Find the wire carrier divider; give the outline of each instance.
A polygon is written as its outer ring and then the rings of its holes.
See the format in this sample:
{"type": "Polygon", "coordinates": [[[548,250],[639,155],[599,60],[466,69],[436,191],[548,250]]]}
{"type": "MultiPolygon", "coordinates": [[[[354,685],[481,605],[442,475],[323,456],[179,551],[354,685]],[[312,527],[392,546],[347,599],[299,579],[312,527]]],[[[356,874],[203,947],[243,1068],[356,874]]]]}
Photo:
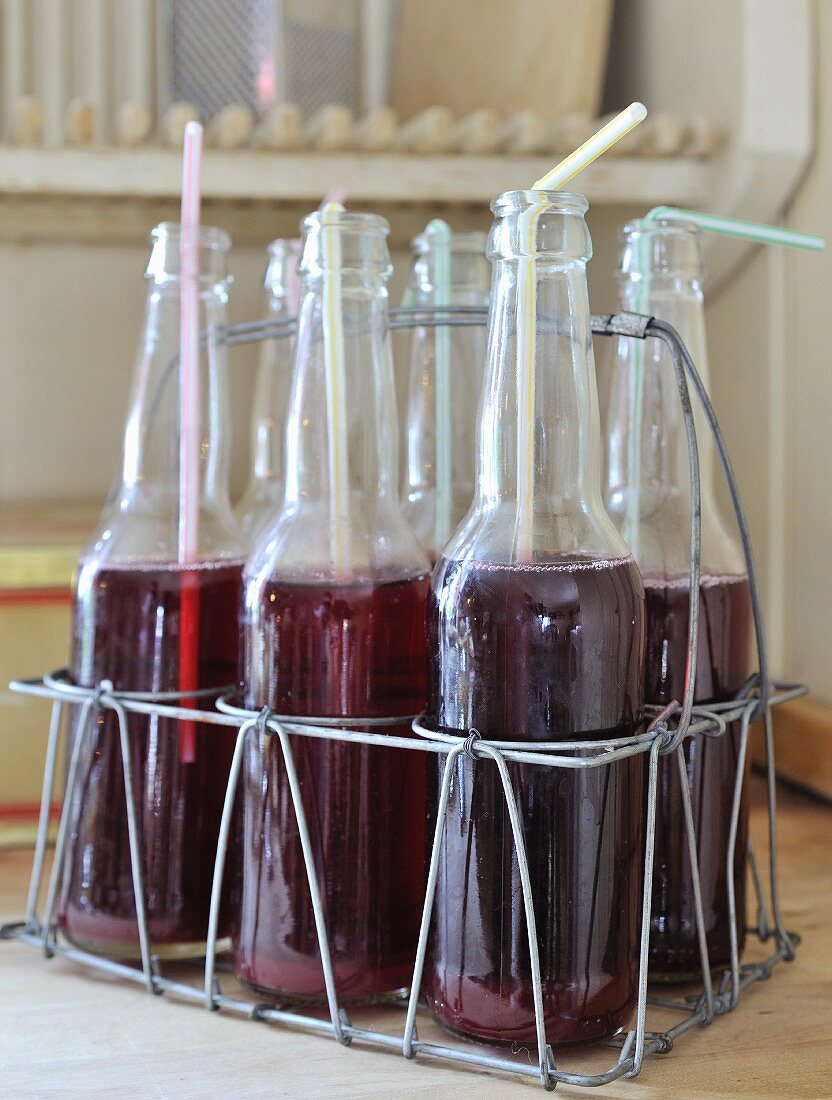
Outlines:
{"type": "MultiPolygon", "coordinates": [[[[654,318],[625,312],[591,317],[594,335],[662,340],[672,356],[685,422],[691,477],[690,592],[699,590],[700,538],[700,489],[697,439],[688,386],[691,382],[716,444],[742,540],[752,601],[759,669],[734,700],[704,707],[693,706],[700,602],[690,599],[687,675],[683,699],[663,708],[647,707],[650,724],[642,734],[616,740],[531,743],[487,741],[472,731],[465,737],[436,733],[417,717],[331,719],[291,717],[239,709],[230,694],[208,692],[149,694],[116,691],[108,680],[88,689],[73,684],[66,670],[10,684],[14,692],[53,700],[45,762],[41,806],[25,919],[2,927],[0,938],[21,940],[49,957],[58,956],[145,986],[149,993],[166,995],[253,1020],[270,1022],[326,1036],[344,1045],[359,1044],[385,1048],[412,1060],[422,1056],[537,1079],[549,1091],[560,1082],[591,1087],[639,1075],[646,1055],[669,1053],[677,1039],[692,1029],[711,1026],[722,1016],[735,1010],[749,986],[769,978],[777,963],[792,960],[801,938],[783,926],[779,899],[775,773],[771,707],[806,693],[805,686],[776,684],[769,680],[758,578],[746,519],[727,449],[712,407],[687,350],[672,326],[654,318]],[[560,769],[604,768],[621,759],[642,754],[646,757],[645,842],[637,1006],[631,1029],[594,1045],[600,1051],[611,1048],[615,1061],[602,1073],[583,1073],[563,1068],[546,1039],[537,934],[523,830],[507,764],[513,761],[560,769]],[[446,756],[409,999],[394,1002],[406,1013],[399,1033],[355,1026],[338,1000],[321,897],[291,740],[295,737],[342,741],[446,756]],[[537,1043],[536,1062],[495,1053],[487,1047],[422,1041],[418,1036],[419,993],[428,940],[454,760],[463,755],[492,762],[499,772],[519,870],[530,956],[537,1043]],[[302,1006],[272,1004],[223,993],[217,961],[219,911],[229,834],[246,741],[249,736],[275,736],[280,744],[301,842],[326,989],[326,1014],[316,1016],[302,1006]],[[238,728],[226,791],[215,862],[202,983],[167,978],[149,940],[127,721],[131,712],[238,728]],[[40,911],[51,802],[65,707],[79,708],[64,791],[72,790],[95,713],[115,711],[120,743],[141,965],[118,962],[80,950],[64,939],[56,924],[60,878],[70,827],[70,799],[64,798],[43,915],[40,911]],[[695,992],[677,998],[652,995],[647,983],[659,757],[675,755],[684,812],[702,973],[695,992]],[[698,872],[697,845],[684,754],[684,740],[694,735],[721,737],[734,720],[741,726],[726,863],[731,942],[730,966],[714,978],[709,961],[698,872]],[[756,897],[756,924],[747,930],[771,950],[763,962],[739,963],[733,867],[750,723],[760,719],[765,726],[769,891],[764,893],[753,846],[749,845],[749,861],[756,897]],[[679,1022],[658,1032],[647,1028],[647,1006],[679,1014],[679,1022]],[[411,726],[417,737],[372,732],[393,725],[411,726]]],[[[488,312],[482,306],[392,309],[390,329],[484,324],[488,312]]],[[[296,329],[296,320],[245,323],[227,328],[223,337],[228,346],[290,336],[296,329]]]]}

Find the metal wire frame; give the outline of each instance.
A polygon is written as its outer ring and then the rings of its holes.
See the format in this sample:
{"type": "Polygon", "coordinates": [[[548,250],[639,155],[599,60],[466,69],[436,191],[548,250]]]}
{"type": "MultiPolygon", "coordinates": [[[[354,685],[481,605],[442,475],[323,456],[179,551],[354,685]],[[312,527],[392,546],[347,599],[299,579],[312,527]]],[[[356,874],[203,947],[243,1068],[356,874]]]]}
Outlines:
{"type": "MultiPolygon", "coordinates": [[[[792,958],[799,938],[785,931],[780,914],[777,879],[773,749],[769,708],[804,691],[799,685],[769,685],[757,579],[741,502],[718,425],[686,349],[670,326],[640,315],[592,316],[595,334],[661,338],[671,350],[685,418],[691,474],[691,592],[698,591],[700,537],[698,455],[686,379],[691,378],[714,434],[733,500],[746,554],[760,661],[760,676],[733,701],[708,708],[693,707],[699,601],[690,600],[687,677],[682,701],[658,711],[645,734],[607,742],[557,742],[553,753],[550,744],[484,741],[473,731],[465,738],[440,735],[414,720],[419,739],[371,733],[373,726],[409,723],[409,718],[348,720],[286,717],[240,710],[222,699],[215,710],[184,708],[179,695],[154,696],[114,691],[108,681],[88,690],[71,685],[65,673],[11,684],[15,691],[53,698],[39,826],[24,924],[4,927],[2,935],[36,945],[48,955],[57,954],[145,985],[150,992],[166,993],[254,1019],[271,1021],[329,1035],[348,1046],[353,1039],[396,1050],[411,1059],[420,1054],[535,1077],[548,1090],[561,1081],[588,1087],[639,1074],[645,1054],[667,1052],[681,1034],[735,1008],[743,989],[768,976],[778,960],[792,958]],[[603,1074],[581,1074],[559,1069],[546,1038],[534,910],[523,829],[505,761],[518,761],[560,768],[601,767],[640,753],[648,754],[648,787],[636,1026],[606,1043],[620,1047],[617,1061],[603,1074]],[[290,740],[294,735],[445,754],[446,760],[410,996],[402,1037],[353,1026],[338,1001],[316,871],[290,740]],[[462,755],[492,760],[500,775],[519,869],[529,945],[538,1052],[537,1067],[478,1051],[422,1042],[417,1036],[416,1019],[454,759],[462,755]],[[217,926],[228,836],[246,738],[255,735],[279,738],[303,853],[324,974],[329,1020],[222,995],[216,970],[217,926]],[[127,730],[128,711],[238,727],[223,811],[214,874],[203,990],[164,978],[149,944],[127,730]],[[99,957],[60,942],[55,922],[58,888],[69,828],[70,800],[65,797],[43,921],[37,915],[62,710],[66,702],[82,707],[67,774],[67,791],[73,787],[92,712],[111,708],[117,715],[124,774],[126,810],[142,969],[99,957]],[[681,1001],[646,995],[656,805],[658,757],[676,755],[690,859],[696,925],[702,966],[702,993],[681,1001]],[[695,835],[683,750],[684,738],[696,734],[720,737],[732,720],[740,720],[740,744],[727,856],[732,959],[714,994],[703,918],[695,835]],[[774,936],[777,950],[763,963],[739,966],[733,868],[749,723],[761,714],[766,720],[772,928],[752,850],[751,863],[758,904],[757,932],[762,941],[774,936]],[[663,1033],[648,1032],[646,1025],[647,1003],[682,1012],[685,1018],[663,1033]]],[[[481,324],[485,313],[480,307],[394,310],[390,326],[481,324]]],[[[296,323],[270,321],[226,329],[222,340],[229,345],[291,334],[296,323]]]]}

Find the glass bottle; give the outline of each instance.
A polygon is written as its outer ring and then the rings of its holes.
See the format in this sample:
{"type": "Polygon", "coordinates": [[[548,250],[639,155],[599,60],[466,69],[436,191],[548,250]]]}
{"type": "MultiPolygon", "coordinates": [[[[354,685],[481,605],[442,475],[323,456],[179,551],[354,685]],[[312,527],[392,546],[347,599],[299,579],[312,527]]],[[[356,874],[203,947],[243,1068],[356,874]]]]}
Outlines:
{"type": "MultiPolygon", "coordinates": [[[[549,742],[630,737],[641,717],[643,637],[643,586],[630,552],[604,509],[600,492],[600,436],[585,267],[591,252],[583,197],[560,192],[508,192],[494,201],[490,247],[493,269],[485,391],[480,419],[475,502],[434,570],[428,614],[429,654],[428,721],[461,737],[475,728],[484,739],[549,742]],[[536,288],[534,371],[517,354],[530,337],[518,323],[518,279],[529,255],[536,288]],[[532,244],[523,229],[533,203],[546,202],[532,244]]],[[[526,840],[539,944],[547,1039],[567,1043],[607,1036],[627,1024],[636,1001],[642,871],[642,760],[636,756],[593,769],[569,770],[509,763],[526,840]]],[[[439,1021],[459,1034],[495,1042],[535,1042],[535,1023],[529,955],[518,867],[498,773],[491,760],[456,759],[424,983],[429,1006],[439,1021]]],[[[445,763],[432,764],[433,806],[445,763]]]]}
{"type": "MultiPolygon", "coordinates": [[[[659,340],[619,340],[614,356],[608,409],[606,489],[607,506],[632,548],[645,583],[647,616],[645,702],[660,705],[683,698],[689,609],[690,491],[686,436],[671,355],[659,340]]],[[[702,534],[699,602],[700,616],[695,701],[704,705],[733,698],[752,672],[752,605],[739,537],[726,526],[715,499],[714,450],[704,419],[697,414],[700,459],[702,534]]],[[[619,272],[621,308],[657,316],[673,324],[687,345],[706,388],[709,384],[703,300],[704,273],[699,229],[686,222],[661,221],[654,224],[639,222],[624,227],[619,272]]],[[[699,871],[711,965],[730,962],[730,929],[727,892],[727,843],[739,748],[739,723],[733,723],[721,738],[688,737],[685,751],[699,851],[699,871]]],[[[650,953],[651,973],[669,978],[695,977],[701,971],[678,773],[673,759],[660,759],[650,953]]],[[[749,809],[743,796],[733,872],[736,891],[738,943],[742,949],[745,930],[745,876],[749,809]]]]}
{"type": "MultiPolygon", "coordinates": [[[[253,402],[252,425],[252,468],[247,488],[237,504],[235,511],[247,542],[252,547],[262,531],[275,516],[282,502],[284,443],[284,432],[291,378],[294,338],[282,337],[262,342],[253,402]]],[[[264,284],[267,296],[266,317],[270,320],[285,320],[295,315],[298,307],[298,285],[297,266],[300,256],[301,241],[297,239],[276,239],[268,246],[269,259],[264,284]]]]}
{"type": "MultiPolygon", "coordinates": [[[[236,681],[238,616],[243,552],[228,498],[227,384],[225,351],[219,339],[226,322],[228,237],[218,229],[202,228],[199,241],[199,328],[204,337],[199,357],[199,500],[197,549],[185,565],[180,556],[179,342],[180,338],[180,226],[166,223],[153,230],[146,318],[125,434],[122,469],[97,528],[80,559],[75,585],[71,672],[74,682],[89,688],[108,678],[117,690],[158,693],[224,687],[236,681]]],[[[149,937],[154,953],[168,956],[204,952],[217,833],[234,739],[232,730],[131,713],[128,719],[136,813],[139,825],[149,937]]],[[[70,800],[72,817],[59,906],[59,925],[71,941],[94,952],[130,957],[139,955],[117,720],[112,710],[93,716],[70,800]]]]}
{"type": "MultiPolygon", "coordinates": [[[[406,417],[406,463],[403,492],[405,515],[433,563],[470,507],[473,499],[476,449],[474,436],[485,361],[485,330],[481,327],[417,327],[412,331],[406,417]]],[[[412,240],[414,259],[411,278],[405,301],[410,306],[485,306],[488,302],[490,269],[485,254],[486,237],[478,232],[456,235],[433,233],[431,222],[426,231],[412,240]]]]}
{"type": "MultiPolygon", "coordinates": [[[[387,316],[387,281],[391,271],[384,218],[332,211],[306,217],[300,322],[286,439],[286,480],[282,507],[246,566],[243,633],[245,694],[249,708],[268,706],[283,714],[322,717],[390,717],[417,714],[424,706],[426,665],[424,621],[429,563],[403,515],[397,491],[398,428],[387,316]],[[333,362],[341,339],[340,376],[333,381],[333,362]]],[[[425,769],[423,753],[297,737],[292,743],[312,838],[338,995],[345,1001],[372,1001],[407,986],[412,972],[424,887],[425,769]]],[[[244,763],[241,897],[234,936],[236,975],[248,985],[286,997],[322,1000],[326,993],[307,881],[279,742],[251,734],[244,763]]],[[[407,722],[373,732],[409,733],[407,722]]]]}

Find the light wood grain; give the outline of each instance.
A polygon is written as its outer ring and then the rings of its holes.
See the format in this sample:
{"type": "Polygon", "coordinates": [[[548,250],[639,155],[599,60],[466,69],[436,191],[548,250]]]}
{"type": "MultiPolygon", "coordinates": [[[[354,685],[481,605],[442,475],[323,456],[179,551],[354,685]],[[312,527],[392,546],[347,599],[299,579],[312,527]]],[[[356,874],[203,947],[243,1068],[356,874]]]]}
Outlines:
{"type": "MultiPolygon", "coordinates": [[[[815,698],[809,697],[797,699],[774,709],[775,751],[776,769],[778,774],[832,800],[832,707],[815,698]]],[[[765,751],[762,728],[754,729],[751,743],[752,759],[758,763],[765,763],[765,751]]]]}
{"type": "MultiPolygon", "coordinates": [[[[333,1041],[231,1018],[147,995],[140,990],[89,975],[60,960],[46,961],[21,944],[0,943],[0,1071],[3,1095],[16,1099],[125,1097],[137,1100],[193,1100],[225,1096],[241,1100],[280,1097],[345,1098],[421,1096],[504,1098],[543,1095],[538,1086],[464,1068],[450,1068],[426,1061],[408,1063],[398,1056],[361,1047],[340,1048],[333,1041]]],[[[734,1014],[679,1040],[670,1055],[648,1059],[640,1078],[591,1091],[559,1085],[556,1095],[567,1097],[619,1097],[631,1100],[824,1097],[832,1094],[832,996],[832,936],[827,913],[832,883],[832,812],[786,793],[782,796],[781,839],[784,910],[788,924],[805,935],[795,963],[778,967],[771,981],[754,987],[734,1014]]],[[[23,904],[30,852],[0,852],[0,910],[7,916],[18,915],[23,904]]],[[[758,803],[753,812],[753,829],[760,851],[764,846],[764,823],[758,803]]],[[[369,1021],[384,1027],[387,1009],[367,1010],[369,1021]]],[[[581,1063],[581,1056],[569,1051],[563,1064],[581,1063]]]]}
{"type": "MultiPolygon", "coordinates": [[[[203,196],[207,199],[274,200],[317,199],[337,177],[353,199],[378,202],[487,202],[500,192],[528,185],[553,166],[551,156],[504,157],[500,156],[418,155],[414,153],[294,153],[206,150],[203,167],[203,196]]],[[[11,147],[0,148],[0,191],[6,194],[75,195],[118,197],[178,197],[181,185],[181,136],[189,109],[185,106],[180,114],[170,116],[168,138],[175,148],[39,149],[11,147]]],[[[671,203],[692,208],[705,203],[712,177],[711,167],[699,159],[668,159],[660,161],[623,157],[596,161],[577,177],[574,185],[594,203],[631,204],[671,203]]],[[[445,140],[449,140],[452,128],[449,121],[445,140]]]]}
{"type": "Polygon", "coordinates": [[[487,106],[507,113],[527,108],[539,110],[550,120],[565,112],[578,111],[594,116],[598,110],[612,6],[609,0],[514,0],[509,7],[497,0],[402,0],[397,25],[392,105],[405,117],[439,103],[450,108],[459,116],[487,106]]]}

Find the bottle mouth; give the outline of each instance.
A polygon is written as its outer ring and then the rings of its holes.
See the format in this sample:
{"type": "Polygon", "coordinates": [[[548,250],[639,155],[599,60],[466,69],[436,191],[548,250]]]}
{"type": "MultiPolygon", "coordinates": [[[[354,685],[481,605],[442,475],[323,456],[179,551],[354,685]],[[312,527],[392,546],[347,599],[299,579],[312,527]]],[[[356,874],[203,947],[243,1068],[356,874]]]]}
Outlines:
{"type": "Polygon", "coordinates": [[[270,242],[266,250],[269,257],[274,258],[278,258],[284,256],[292,256],[299,257],[302,250],[302,238],[277,238],[270,242]]]}
{"type": "Polygon", "coordinates": [[[629,280],[648,277],[672,277],[704,281],[705,273],[701,252],[702,232],[695,224],[682,219],[662,218],[657,220],[638,219],[624,225],[618,234],[621,245],[620,259],[617,272],[619,280],[629,280]]]}
{"type": "MultiPolygon", "coordinates": [[[[199,247],[224,252],[229,251],[232,243],[229,235],[219,228],[207,226],[200,226],[198,237],[199,247]]],[[[163,240],[174,242],[180,241],[182,237],[182,228],[181,223],[169,222],[162,222],[150,231],[150,239],[153,243],[163,240]]]]}
{"type": "Polygon", "coordinates": [[[702,230],[692,222],[679,218],[662,218],[652,219],[642,218],[626,223],[619,232],[619,237],[623,242],[635,236],[673,238],[686,241],[699,242],[702,237],[702,230]]]}
{"type": "Polygon", "coordinates": [[[479,231],[473,231],[468,233],[454,234],[447,243],[425,233],[418,234],[411,241],[411,249],[414,256],[421,256],[446,247],[451,253],[480,256],[485,256],[487,243],[487,234],[479,231]]]}
{"type": "Polygon", "coordinates": [[[336,268],[346,275],[388,278],[392,271],[386,237],[390,230],[389,222],[379,215],[335,210],[326,211],[326,221],[322,210],[316,210],[303,219],[302,225],[304,232],[303,252],[298,271],[307,276],[316,275],[336,268]],[[330,256],[330,245],[336,243],[338,248],[330,256]],[[329,235],[334,230],[334,240],[329,235]]]}
{"type": "Polygon", "coordinates": [[[304,217],[301,223],[302,230],[306,233],[325,227],[337,229],[348,232],[373,232],[378,233],[386,237],[390,231],[390,225],[386,218],[376,214],[348,211],[329,211],[325,223],[322,210],[316,210],[304,217]]]}
{"type": "Polygon", "coordinates": [[[536,190],[529,189],[508,191],[501,194],[492,201],[490,209],[497,217],[516,212],[521,212],[531,206],[546,203],[553,211],[585,215],[589,208],[588,200],[582,194],[568,191],[536,190]]]}
{"type": "Polygon", "coordinates": [[[504,259],[517,260],[523,257],[533,257],[538,261],[556,264],[588,261],[592,254],[592,247],[584,216],[588,209],[588,202],[583,195],[561,191],[523,190],[507,192],[495,198],[491,205],[495,218],[490,235],[487,255],[490,260],[504,259]]]}

